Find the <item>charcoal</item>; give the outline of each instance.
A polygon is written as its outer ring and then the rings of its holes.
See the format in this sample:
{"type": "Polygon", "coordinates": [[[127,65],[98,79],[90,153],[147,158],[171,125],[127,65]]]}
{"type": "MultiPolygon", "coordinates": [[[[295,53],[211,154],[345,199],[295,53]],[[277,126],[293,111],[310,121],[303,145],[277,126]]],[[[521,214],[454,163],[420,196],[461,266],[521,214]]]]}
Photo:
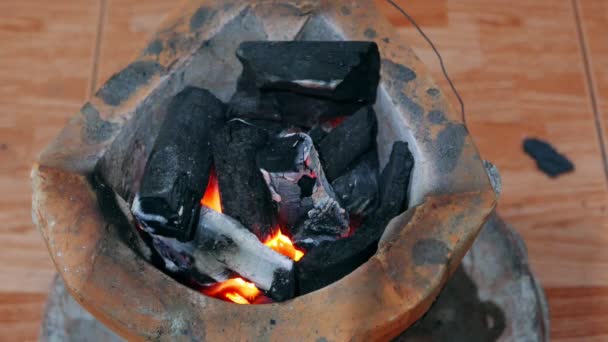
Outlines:
{"type": "Polygon", "coordinates": [[[406,142],[395,142],[388,162],[380,177],[380,201],[379,208],[364,220],[361,226],[356,230],[352,236],[334,241],[324,241],[309,250],[296,265],[297,280],[300,294],[305,294],[319,289],[344,277],[366,261],[376,252],[378,243],[388,222],[406,209],[407,197],[410,175],[413,165],[413,159],[406,142]]]}
{"type": "Polygon", "coordinates": [[[314,144],[318,146],[318,145],[327,135],[331,130],[331,127],[327,127],[329,126],[321,123],[319,123],[315,125],[306,133],[312,138],[314,144]]]}
{"type": "Polygon", "coordinates": [[[197,219],[198,202],[203,194],[212,163],[212,154],[210,148],[211,135],[224,120],[225,108],[221,101],[208,91],[200,88],[188,87],[174,97],[168,107],[168,111],[152,150],[142,178],[141,186],[132,205],[133,214],[144,229],[152,233],[185,241],[191,239],[197,219]]]}
{"type": "Polygon", "coordinates": [[[183,243],[171,238],[161,237],[155,237],[154,245],[165,261],[166,268],[172,272],[188,272],[197,278],[199,283],[208,282],[208,278],[218,281],[225,281],[235,273],[252,282],[274,300],[281,301],[294,297],[295,289],[293,261],[288,258],[264,245],[256,236],[234,219],[203,206],[200,210],[200,216],[194,238],[191,242],[183,243]]]}
{"type": "Polygon", "coordinates": [[[375,214],[387,217],[392,218],[398,215],[406,209],[408,200],[408,189],[414,162],[413,156],[410,151],[406,142],[399,141],[394,143],[392,149],[389,161],[381,173],[379,189],[380,199],[380,206],[375,214]]]}
{"type": "Polygon", "coordinates": [[[344,103],[337,102],[315,97],[301,95],[290,92],[283,91],[281,92],[274,92],[266,93],[265,96],[273,96],[280,112],[283,122],[306,128],[311,128],[321,120],[333,118],[339,116],[347,116],[351,115],[361,108],[365,104],[360,102],[344,103]]]}
{"type": "Polygon", "coordinates": [[[282,116],[278,109],[279,107],[275,98],[271,95],[264,95],[256,90],[247,91],[246,89],[242,91],[238,91],[233,95],[228,104],[228,114],[229,118],[255,119],[264,120],[268,120],[280,122],[282,121],[282,116]]]}
{"type": "Polygon", "coordinates": [[[349,224],[348,217],[348,213],[343,209],[335,198],[326,195],[313,201],[313,207],[307,213],[303,220],[292,229],[294,243],[316,243],[319,241],[334,240],[348,233],[349,224]]]}
{"type": "Polygon", "coordinates": [[[565,173],[572,172],[574,169],[574,165],[567,157],[560,153],[552,146],[548,142],[534,138],[528,138],[524,140],[523,148],[526,153],[535,160],[538,168],[540,170],[548,176],[554,178],[565,173]]]}
{"type": "Polygon", "coordinates": [[[228,116],[232,118],[255,119],[281,122],[287,125],[294,125],[300,127],[309,128],[315,125],[319,120],[323,119],[332,118],[339,115],[351,115],[364,105],[361,103],[340,103],[324,99],[296,94],[284,91],[276,92],[260,92],[256,90],[244,90],[235,93],[228,104],[228,116]]]}
{"type": "Polygon", "coordinates": [[[348,229],[348,215],[345,210],[341,208],[330,185],[326,179],[311,138],[302,132],[272,139],[265,148],[259,151],[257,158],[258,166],[262,173],[274,200],[278,204],[280,222],[289,227],[295,241],[310,239],[326,238],[335,239],[346,233],[348,229]]]}
{"type": "Polygon", "coordinates": [[[377,126],[376,115],[374,111],[371,107],[364,107],[352,116],[348,117],[344,122],[332,130],[321,142],[317,144],[319,155],[327,178],[330,182],[342,175],[350,164],[375,146],[377,131],[377,126]]]}
{"type": "Polygon", "coordinates": [[[286,90],[301,94],[326,98],[334,101],[355,103],[360,102],[371,104],[375,102],[378,83],[380,76],[380,59],[377,45],[372,42],[298,41],[271,42],[266,41],[251,41],[242,43],[237,50],[237,55],[243,66],[243,72],[239,81],[242,87],[250,87],[254,86],[262,90],[286,90]]]}
{"type": "Polygon", "coordinates": [[[241,120],[234,119],[227,122],[225,126],[216,133],[213,138],[213,158],[217,175],[223,212],[240,222],[260,239],[264,241],[274,235],[277,229],[274,219],[275,209],[270,194],[263,177],[256,164],[256,152],[266,145],[270,137],[269,132],[263,128],[241,120]]]}
{"type": "Polygon", "coordinates": [[[376,200],[378,196],[378,185],[379,171],[377,150],[373,149],[361,158],[361,160],[348,172],[334,180],[331,184],[338,200],[344,209],[348,211],[350,215],[364,216],[375,208],[376,200]]]}
{"type": "Polygon", "coordinates": [[[357,230],[353,236],[333,241],[322,241],[321,243],[309,250],[299,262],[295,264],[297,281],[299,290],[299,295],[303,295],[309,293],[326,286],[344,277],[369,259],[375,252],[377,248],[377,244],[388,221],[384,219],[376,221],[370,218],[360,227],[357,230]]]}

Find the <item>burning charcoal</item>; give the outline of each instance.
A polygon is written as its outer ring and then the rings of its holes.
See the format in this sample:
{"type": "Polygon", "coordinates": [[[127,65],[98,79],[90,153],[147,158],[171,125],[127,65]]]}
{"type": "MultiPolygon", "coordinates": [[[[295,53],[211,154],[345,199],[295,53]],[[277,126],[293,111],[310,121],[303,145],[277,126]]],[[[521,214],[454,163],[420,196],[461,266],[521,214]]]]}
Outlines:
{"type": "Polygon", "coordinates": [[[562,174],[570,172],[574,170],[574,164],[563,155],[558,152],[548,143],[539,139],[531,138],[527,138],[524,142],[523,147],[525,152],[535,160],[538,168],[548,176],[554,178],[562,174]]]}
{"type": "Polygon", "coordinates": [[[253,283],[260,289],[264,290],[269,297],[277,301],[293,298],[295,290],[293,261],[261,243],[258,238],[234,219],[203,206],[200,210],[200,217],[193,241],[184,244],[172,238],[154,237],[154,244],[156,248],[163,257],[168,270],[175,272],[188,272],[205,280],[210,277],[217,281],[226,281],[234,272],[253,283]]]}
{"type": "Polygon", "coordinates": [[[140,189],[132,205],[134,215],[145,230],[158,235],[176,238],[182,242],[191,239],[197,218],[198,202],[202,196],[212,163],[210,144],[211,135],[224,119],[225,107],[216,97],[206,90],[192,87],[188,87],[177,95],[169,104],[167,116],[161,127],[144,172],[140,189]]]}
{"type": "Polygon", "coordinates": [[[213,156],[217,173],[222,207],[225,214],[232,217],[241,223],[262,240],[266,240],[275,233],[275,223],[273,219],[275,210],[266,184],[256,165],[256,152],[266,144],[269,138],[269,133],[264,129],[241,120],[235,119],[228,122],[225,127],[217,132],[213,139],[213,156]]]}
{"type": "Polygon", "coordinates": [[[348,229],[348,215],[336,200],[335,195],[325,177],[312,141],[308,135],[302,133],[298,133],[271,140],[267,147],[259,152],[257,157],[258,165],[270,190],[273,200],[278,204],[280,221],[293,229],[292,233],[295,241],[311,239],[334,239],[346,233],[348,229]]]}
{"type": "Polygon", "coordinates": [[[414,161],[406,142],[396,142],[393,146],[389,162],[383,171],[380,178],[380,206],[373,215],[368,217],[352,236],[334,241],[325,241],[308,251],[296,265],[296,273],[300,294],[305,294],[319,289],[340,279],[350,273],[371,257],[376,251],[378,242],[381,237],[388,222],[406,209],[407,201],[407,194],[410,176],[414,161]]]}
{"type": "Polygon", "coordinates": [[[363,156],[361,161],[348,172],[334,180],[331,184],[334,191],[339,201],[346,210],[352,215],[365,215],[369,210],[373,209],[378,193],[378,160],[377,151],[375,149],[363,156]]]}
{"type": "Polygon", "coordinates": [[[371,104],[375,102],[378,83],[380,76],[380,59],[377,45],[372,42],[289,41],[281,42],[258,41],[242,42],[237,51],[237,55],[243,66],[243,72],[239,83],[257,87],[262,90],[287,90],[302,94],[326,98],[334,101],[355,103],[360,102],[371,104]]]}
{"type": "Polygon", "coordinates": [[[342,174],[351,163],[375,146],[377,128],[376,115],[374,111],[371,107],[366,107],[361,109],[352,116],[347,118],[343,123],[331,131],[318,145],[318,150],[327,178],[332,181],[342,174]]]}

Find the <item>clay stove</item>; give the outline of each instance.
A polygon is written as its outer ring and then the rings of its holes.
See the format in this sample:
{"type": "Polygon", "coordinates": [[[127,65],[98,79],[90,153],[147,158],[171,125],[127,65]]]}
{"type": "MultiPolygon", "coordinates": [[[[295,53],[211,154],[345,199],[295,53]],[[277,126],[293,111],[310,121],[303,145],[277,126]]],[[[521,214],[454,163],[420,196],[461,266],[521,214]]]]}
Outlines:
{"type": "Polygon", "coordinates": [[[344,5],[323,1],[277,1],[250,2],[241,1],[192,1],[169,17],[141,55],[104,85],[41,156],[32,173],[34,188],[34,217],[46,241],[59,273],[72,296],[99,320],[123,337],[134,339],[258,340],[273,339],[318,340],[384,340],[397,336],[426,312],[471,245],[495,205],[496,196],[484,167],[466,129],[420,62],[369,2],[357,1],[344,5]],[[233,51],[245,41],[373,41],[378,45],[381,59],[381,82],[373,108],[378,115],[377,147],[380,164],[387,165],[394,142],[406,141],[416,162],[408,192],[410,209],[389,222],[372,257],[345,277],[315,291],[283,302],[261,305],[239,305],[202,295],[171,278],[146,261],[150,258],[145,242],[130,228],[136,224],[127,212],[138,191],[155,142],[174,97],[191,86],[207,89],[222,102],[228,102],[237,89],[237,79],[242,69],[233,51]]]}

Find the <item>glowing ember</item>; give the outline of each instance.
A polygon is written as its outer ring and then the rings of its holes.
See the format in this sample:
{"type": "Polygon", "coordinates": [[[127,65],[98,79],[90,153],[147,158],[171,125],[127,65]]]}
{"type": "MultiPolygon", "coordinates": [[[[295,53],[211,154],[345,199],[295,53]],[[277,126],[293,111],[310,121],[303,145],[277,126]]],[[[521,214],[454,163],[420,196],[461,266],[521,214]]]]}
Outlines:
{"type": "Polygon", "coordinates": [[[219,188],[216,174],[215,169],[212,169],[209,178],[207,186],[203,197],[201,200],[201,204],[206,206],[215,211],[222,213],[221,203],[220,196],[219,188]]]}
{"type": "Polygon", "coordinates": [[[345,116],[339,116],[341,117],[330,118],[332,119],[327,119],[325,122],[329,124],[332,128],[335,128],[341,124],[345,121],[347,117],[345,116]]]}
{"type": "Polygon", "coordinates": [[[260,290],[252,283],[248,282],[241,278],[235,278],[203,288],[201,291],[208,296],[219,298],[239,304],[250,304],[262,294],[260,290]]]}
{"type": "MultiPolygon", "coordinates": [[[[241,277],[230,279],[226,281],[202,288],[201,291],[205,294],[209,296],[229,301],[238,304],[251,304],[259,300],[262,296],[262,292],[252,283],[246,281],[241,277]]],[[[279,228],[276,235],[264,243],[268,247],[296,261],[300,260],[305,253],[296,249],[291,240],[286,236],[281,233],[279,228]]]]}
{"type": "MultiPolygon", "coordinates": [[[[253,284],[239,277],[235,278],[209,286],[204,287],[200,290],[206,295],[239,304],[251,304],[255,302],[265,302],[262,292],[253,284]]],[[[305,253],[295,248],[291,240],[278,229],[277,234],[264,243],[268,247],[296,261],[300,260],[305,253]]],[[[200,202],[203,205],[218,212],[222,213],[220,194],[216,173],[212,168],[204,195],[200,202]]]]}
{"type": "Polygon", "coordinates": [[[296,249],[292,242],[287,236],[283,235],[280,229],[278,229],[277,234],[264,243],[265,245],[297,262],[304,256],[304,252],[296,249]]]}

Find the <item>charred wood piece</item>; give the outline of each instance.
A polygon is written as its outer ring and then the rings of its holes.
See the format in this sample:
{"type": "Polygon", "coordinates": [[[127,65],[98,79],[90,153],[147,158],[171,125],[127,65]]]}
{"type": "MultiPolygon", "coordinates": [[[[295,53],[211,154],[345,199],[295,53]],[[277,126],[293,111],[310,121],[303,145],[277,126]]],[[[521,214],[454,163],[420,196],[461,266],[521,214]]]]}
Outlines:
{"type": "Polygon", "coordinates": [[[252,282],[274,300],[281,301],[292,298],[295,293],[295,287],[293,261],[288,258],[264,245],[256,236],[234,219],[205,207],[201,207],[197,229],[193,241],[185,243],[180,242],[174,239],[162,237],[154,237],[154,245],[165,261],[165,266],[169,271],[177,273],[190,272],[202,284],[210,278],[217,282],[226,280],[235,273],[252,282]]]}
{"type": "Polygon", "coordinates": [[[317,154],[311,139],[307,134],[297,133],[278,138],[272,139],[268,145],[258,153],[257,162],[274,200],[278,204],[280,221],[290,227],[295,241],[310,239],[315,240],[321,238],[335,239],[344,234],[348,231],[348,214],[339,204],[329,183],[326,179],[317,154]]]}
{"type": "Polygon", "coordinates": [[[332,118],[338,116],[351,115],[363,106],[364,104],[358,102],[354,103],[340,103],[321,98],[306,96],[285,91],[273,92],[260,92],[257,90],[246,90],[235,93],[228,104],[228,118],[234,118],[268,120],[283,123],[287,125],[294,125],[299,127],[310,128],[316,124],[320,119],[332,118]]]}
{"type": "Polygon", "coordinates": [[[224,104],[208,91],[200,88],[188,87],[174,97],[168,107],[167,116],[161,127],[143,174],[141,186],[132,205],[132,212],[142,227],[149,232],[183,241],[190,240],[195,227],[197,218],[198,202],[202,196],[210,171],[212,160],[210,146],[211,136],[224,120],[225,110],[224,104]]]}
{"type": "Polygon", "coordinates": [[[414,164],[414,158],[408,147],[406,142],[399,141],[394,143],[392,149],[389,161],[383,170],[380,177],[380,206],[375,214],[391,219],[401,213],[407,208],[410,179],[414,164]]]}
{"type": "Polygon", "coordinates": [[[342,278],[350,273],[370,258],[375,252],[377,248],[377,243],[381,236],[387,220],[376,221],[370,218],[360,227],[357,230],[353,236],[333,241],[323,241],[318,245],[309,250],[299,262],[295,264],[296,269],[297,281],[300,295],[309,293],[324,287],[342,278]]]}
{"type": "Polygon", "coordinates": [[[261,90],[286,90],[302,94],[325,98],[340,102],[360,102],[371,104],[375,102],[377,88],[380,76],[380,58],[377,45],[372,42],[299,41],[272,42],[266,41],[250,41],[241,43],[236,54],[243,66],[243,72],[239,83],[247,87],[254,86],[261,90]]]}
{"type": "Polygon", "coordinates": [[[314,144],[317,145],[327,136],[332,129],[332,128],[329,124],[325,123],[319,123],[315,125],[306,133],[312,138],[314,144]]]}
{"type": "Polygon", "coordinates": [[[560,153],[551,145],[547,142],[536,138],[526,138],[523,144],[524,152],[535,160],[538,168],[540,170],[548,176],[554,178],[574,170],[574,165],[567,157],[560,153]]]}
{"type": "Polygon", "coordinates": [[[279,112],[278,105],[275,98],[271,95],[262,94],[256,90],[244,91],[238,91],[233,95],[228,104],[228,117],[233,118],[252,119],[269,120],[279,122],[283,120],[281,113],[279,112]]]}
{"type": "Polygon", "coordinates": [[[396,142],[393,146],[389,162],[381,174],[380,183],[380,206],[373,214],[368,217],[352,236],[334,241],[325,241],[308,251],[296,265],[296,273],[300,295],[314,291],[332,283],[347,275],[369,259],[376,252],[378,243],[389,221],[406,209],[409,180],[414,161],[406,142],[396,142]]]}
{"type": "Polygon", "coordinates": [[[233,119],[215,134],[213,141],[213,158],[218,179],[222,207],[224,213],[240,222],[260,239],[264,241],[276,233],[276,226],[274,218],[275,208],[265,181],[256,164],[256,153],[267,144],[270,137],[267,130],[242,120],[233,119]]]}
{"type": "Polygon", "coordinates": [[[344,209],[348,211],[350,215],[364,216],[374,209],[378,195],[378,185],[379,171],[377,150],[373,149],[361,158],[361,160],[348,172],[334,180],[331,184],[338,200],[344,209]]]}
{"type": "Polygon", "coordinates": [[[339,116],[350,116],[365,105],[361,102],[336,102],[321,98],[302,95],[285,91],[273,92],[265,93],[265,96],[272,96],[280,111],[283,122],[306,128],[311,128],[321,120],[333,118],[339,116]]]}
{"type": "Polygon", "coordinates": [[[327,178],[331,181],[342,175],[349,165],[371,149],[375,147],[377,131],[377,126],[376,115],[374,111],[371,107],[366,107],[361,109],[352,116],[347,118],[344,122],[335,128],[317,144],[318,150],[327,178]]]}

